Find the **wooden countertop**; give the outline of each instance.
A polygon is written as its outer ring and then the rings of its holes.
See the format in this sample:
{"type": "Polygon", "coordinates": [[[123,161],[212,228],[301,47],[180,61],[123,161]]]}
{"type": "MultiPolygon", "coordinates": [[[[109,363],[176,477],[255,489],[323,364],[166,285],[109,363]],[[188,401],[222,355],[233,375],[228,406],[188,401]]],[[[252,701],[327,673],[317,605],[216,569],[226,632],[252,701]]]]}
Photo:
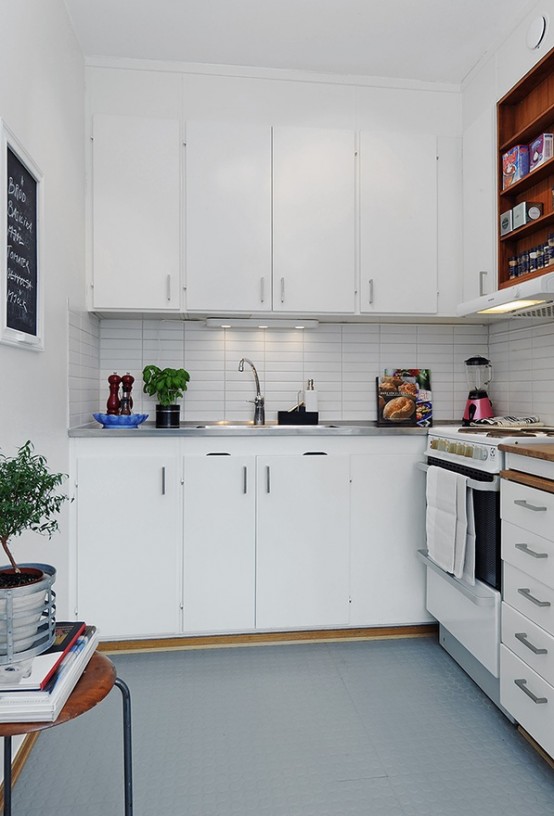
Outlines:
{"type": "Polygon", "coordinates": [[[498,446],[500,450],[508,453],[554,462],[554,438],[553,441],[536,444],[506,444],[502,443],[498,446]]]}
{"type": "Polygon", "coordinates": [[[550,493],[554,493],[554,481],[542,477],[513,470],[502,470],[500,473],[501,478],[536,489],[545,491],[550,493]]]}

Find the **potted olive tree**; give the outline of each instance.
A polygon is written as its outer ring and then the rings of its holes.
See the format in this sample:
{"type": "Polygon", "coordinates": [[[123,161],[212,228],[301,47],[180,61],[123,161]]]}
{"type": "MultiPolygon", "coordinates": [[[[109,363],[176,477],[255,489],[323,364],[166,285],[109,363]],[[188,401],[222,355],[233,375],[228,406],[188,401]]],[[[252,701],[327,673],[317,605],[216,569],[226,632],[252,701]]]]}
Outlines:
{"type": "Polygon", "coordinates": [[[58,529],[57,513],[68,496],[56,492],[66,475],[50,472],[44,456],[35,454],[32,443],[28,440],[12,458],[0,453],[0,543],[11,565],[0,568],[0,663],[11,662],[18,659],[16,655],[34,647],[37,654],[51,646],[54,634],[54,610],[52,586],[56,572],[53,567],[43,564],[17,564],[10,547],[11,540],[27,530],[50,536],[58,529]]]}
{"type": "Polygon", "coordinates": [[[146,366],[143,370],[143,391],[150,396],[157,396],[156,413],[156,428],[178,428],[180,423],[180,405],[175,402],[181,398],[186,390],[190,377],[189,373],[184,369],[176,369],[168,368],[162,369],[152,364],[146,366]]]}

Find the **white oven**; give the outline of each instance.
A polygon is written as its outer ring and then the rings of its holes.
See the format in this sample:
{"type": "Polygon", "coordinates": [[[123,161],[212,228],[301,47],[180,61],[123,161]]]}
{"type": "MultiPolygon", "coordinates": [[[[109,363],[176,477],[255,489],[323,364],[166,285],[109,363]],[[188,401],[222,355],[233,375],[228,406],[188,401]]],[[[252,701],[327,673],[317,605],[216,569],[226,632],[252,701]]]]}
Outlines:
{"type": "Polygon", "coordinates": [[[502,442],[519,442],[541,441],[545,435],[520,437],[511,430],[486,429],[480,430],[450,426],[436,426],[429,431],[423,469],[440,468],[464,476],[468,511],[472,516],[468,523],[471,527],[474,540],[474,578],[456,577],[442,568],[430,557],[428,549],[420,550],[419,554],[427,568],[426,609],[438,620],[440,643],[494,702],[499,705],[500,614],[502,582],[500,530],[500,472],[504,466],[504,455],[497,446],[502,442]]]}

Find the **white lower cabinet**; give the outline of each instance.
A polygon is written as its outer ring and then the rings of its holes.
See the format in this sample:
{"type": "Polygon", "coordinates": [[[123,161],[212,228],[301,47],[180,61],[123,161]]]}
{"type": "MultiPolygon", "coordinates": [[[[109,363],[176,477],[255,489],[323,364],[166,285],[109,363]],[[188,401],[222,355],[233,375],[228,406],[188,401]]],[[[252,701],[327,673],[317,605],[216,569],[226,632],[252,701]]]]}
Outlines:
{"type": "Polygon", "coordinates": [[[76,570],[77,576],[76,599],[77,618],[97,626],[102,638],[155,636],[173,634],[180,630],[181,562],[181,536],[178,456],[169,446],[158,446],[159,453],[129,454],[111,454],[78,457],[76,464],[77,504],[76,513],[76,570]]]}
{"type": "Polygon", "coordinates": [[[410,444],[410,440],[387,439],[390,451],[381,447],[378,453],[351,456],[351,607],[350,624],[356,626],[407,624],[429,621],[430,617],[425,608],[425,568],[417,560],[417,550],[422,544],[425,528],[425,475],[415,467],[422,458],[417,442],[410,444]]]}
{"type": "Polygon", "coordinates": [[[104,431],[102,437],[74,439],[72,464],[77,499],[71,507],[75,542],[70,593],[76,617],[97,625],[103,639],[117,639],[298,629],[411,624],[430,620],[424,605],[424,569],[414,555],[424,536],[424,475],[414,467],[423,450],[424,438],[300,437],[213,438],[117,437],[117,432],[104,431]],[[360,448],[376,454],[356,454],[360,448]]]}
{"type": "Polygon", "coordinates": [[[255,628],[255,518],[256,501],[255,456],[215,454],[184,457],[184,630],[189,633],[245,631],[255,628]]]}
{"type": "Polygon", "coordinates": [[[552,522],[554,510],[554,480],[537,478],[535,483],[544,483],[544,490],[517,481],[526,477],[519,473],[514,480],[502,480],[501,493],[503,579],[502,627],[502,641],[500,659],[500,697],[502,705],[511,715],[550,755],[554,756],[554,577],[551,563],[554,559],[554,536],[552,522]]]}
{"type": "Polygon", "coordinates": [[[349,615],[349,456],[315,454],[257,457],[258,485],[256,627],[265,629],[348,625],[349,615]]]}

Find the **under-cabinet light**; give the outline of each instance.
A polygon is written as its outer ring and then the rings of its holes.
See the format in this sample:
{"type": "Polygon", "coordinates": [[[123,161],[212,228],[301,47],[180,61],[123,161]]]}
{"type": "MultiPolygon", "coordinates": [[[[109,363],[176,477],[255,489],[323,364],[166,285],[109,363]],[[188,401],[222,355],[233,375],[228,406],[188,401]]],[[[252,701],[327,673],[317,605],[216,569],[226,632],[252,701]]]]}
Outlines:
{"type": "Polygon", "coordinates": [[[547,302],[545,299],[541,300],[537,299],[533,300],[528,299],[526,300],[516,300],[479,310],[477,314],[506,314],[523,309],[536,306],[547,302]]]}
{"type": "Polygon", "coordinates": [[[301,320],[282,319],[244,318],[207,318],[205,322],[206,327],[211,328],[232,328],[255,329],[313,329],[319,327],[319,321],[315,319],[301,320]]]}

